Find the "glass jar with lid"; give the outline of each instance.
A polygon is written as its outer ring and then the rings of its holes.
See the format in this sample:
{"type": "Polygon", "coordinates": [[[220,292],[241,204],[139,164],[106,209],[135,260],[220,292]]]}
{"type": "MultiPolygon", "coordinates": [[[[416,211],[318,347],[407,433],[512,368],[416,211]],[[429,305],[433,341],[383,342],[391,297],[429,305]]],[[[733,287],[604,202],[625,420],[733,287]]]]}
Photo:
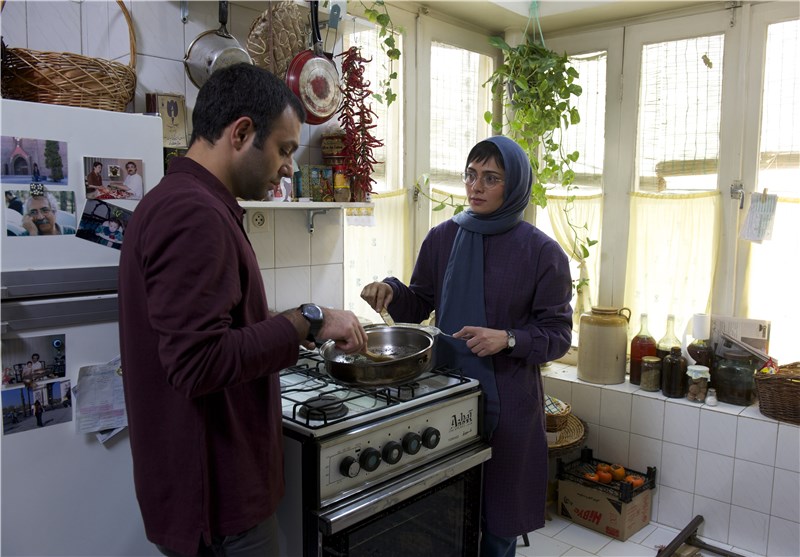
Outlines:
{"type": "Polygon", "coordinates": [[[661,371],[662,363],[661,358],[654,356],[643,356],[641,364],[640,388],[645,391],[656,392],[661,389],[661,371]]]}
{"type": "Polygon", "coordinates": [[[686,373],[687,377],[687,391],[686,396],[688,400],[701,403],[705,402],[708,389],[708,382],[710,377],[709,368],[704,365],[688,365],[686,373]]]}
{"type": "Polygon", "coordinates": [[[756,395],[754,377],[756,366],[754,359],[747,351],[736,348],[727,350],[723,353],[723,357],[717,361],[712,375],[712,382],[716,390],[718,401],[743,406],[748,406],[754,402],[756,395]]]}

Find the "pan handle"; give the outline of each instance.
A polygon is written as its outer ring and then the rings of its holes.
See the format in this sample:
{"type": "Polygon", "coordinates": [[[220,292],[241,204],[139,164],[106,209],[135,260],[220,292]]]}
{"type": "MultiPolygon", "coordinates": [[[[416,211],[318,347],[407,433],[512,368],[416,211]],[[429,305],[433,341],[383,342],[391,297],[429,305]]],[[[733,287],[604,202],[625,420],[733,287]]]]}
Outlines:
{"type": "Polygon", "coordinates": [[[323,56],[323,48],[321,34],[319,26],[319,12],[318,14],[319,4],[318,0],[310,0],[310,13],[312,33],[313,50],[317,56],[323,56]]]}
{"type": "Polygon", "coordinates": [[[228,31],[226,26],[228,21],[228,1],[224,0],[219,0],[219,19],[220,27],[216,34],[228,38],[232,37],[228,31]]]}

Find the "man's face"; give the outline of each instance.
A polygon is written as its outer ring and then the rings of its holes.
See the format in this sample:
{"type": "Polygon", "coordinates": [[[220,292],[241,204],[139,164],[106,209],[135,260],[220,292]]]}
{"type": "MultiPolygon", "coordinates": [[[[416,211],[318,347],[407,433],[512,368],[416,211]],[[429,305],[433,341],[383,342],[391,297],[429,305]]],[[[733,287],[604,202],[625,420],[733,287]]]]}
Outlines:
{"type": "Polygon", "coordinates": [[[98,175],[100,175],[102,168],[101,164],[93,167],[93,172],[98,175]]]}
{"type": "Polygon", "coordinates": [[[131,164],[127,164],[129,165],[126,165],[126,170],[129,176],[135,174],[137,169],[135,165],[131,164]]]}
{"type": "Polygon", "coordinates": [[[247,142],[251,143],[245,146],[232,171],[233,181],[232,186],[234,195],[246,200],[262,200],[266,198],[267,191],[280,184],[282,177],[292,177],[293,167],[293,154],[299,146],[301,123],[293,109],[287,106],[283,113],[275,122],[271,133],[266,139],[261,149],[255,148],[252,144],[255,138],[255,132],[247,142]]]}
{"type": "Polygon", "coordinates": [[[45,197],[35,197],[31,199],[28,213],[34,223],[37,227],[40,234],[52,234],[57,233],[56,224],[56,211],[50,207],[49,203],[45,197]]]}

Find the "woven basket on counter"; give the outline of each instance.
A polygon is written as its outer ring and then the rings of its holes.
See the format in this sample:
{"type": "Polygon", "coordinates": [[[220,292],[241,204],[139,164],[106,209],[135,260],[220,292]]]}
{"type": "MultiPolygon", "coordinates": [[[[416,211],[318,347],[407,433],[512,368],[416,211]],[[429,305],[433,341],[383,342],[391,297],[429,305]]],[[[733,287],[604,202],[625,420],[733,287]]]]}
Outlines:
{"type": "Polygon", "coordinates": [[[762,414],[768,417],[800,426],[800,361],[791,364],[780,366],[779,371],[773,374],[756,373],[754,377],[758,397],[759,409],[762,414]]]}
{"type": "MultiPolygon", "coordinates": [[[[128,65],[113,61],[76,54],[39,51],[22,48],[8,48],[3,45],[2,54],[2,97],[10,99],[123,112],[134,96],[136,85],[136,41],[131,17],[123,2],[118,0],[117,3],[128,25],[130,48],[130,61],[128,65]]],[[[5,3],[1,2],[0,11],[5,3]]]]}
{"type": "Polygon", "coordinates": [[[546,431],[551,432],[556,432],[560,431],[566,427],[571,411],[571,407],[569,404],[545,394],[545,405],[546,427],[546,431]]]}

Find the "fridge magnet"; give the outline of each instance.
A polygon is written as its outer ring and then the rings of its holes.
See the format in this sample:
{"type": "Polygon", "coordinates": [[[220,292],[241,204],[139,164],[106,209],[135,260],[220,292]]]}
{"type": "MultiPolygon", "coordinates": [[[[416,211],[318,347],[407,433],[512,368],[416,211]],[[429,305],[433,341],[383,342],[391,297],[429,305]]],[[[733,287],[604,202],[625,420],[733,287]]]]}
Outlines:
{"type": "Polygon", "coordinates": [[[77,235],[80,238],[119,250],[122,246],[124,235],[124,231],[133,212],[98,200],[87,200],[79,224],[77,235]]]}
{"type": "Polygon", "coordinates": [[[83,157],[86,198],[90,200],[99,199],[121,199],[140,200],[144,194],[144,183],[142,175],[144,171],[142,159],[83,157]]]}
{"type": "Polygon", "coordinates": [[[76,231],[76,217],[75,194],[71,191],[54,191],[50,190],[40,183],[31,183],[24,189],[7,189],[4,185],[4,193],[6,201],[6,207],[4,215],[7,236],[25,237],[38,236],[67,235],[74,235],[76,231]]]}
{"type": "Polygon", "coordinates": [[[148,113],[158,114],[162,118],[163,136],[163,147],[168,148],[188,148],[188,136],[187,132],[185,100],[184,96],[179,94],[146,93],[146,109],[148,113]]]}
{"type": "Polygon", "coordinates": [[[2,163],[0,170],[0,183],[22,185],[27,188],[29,183],[41,183],[49,188],[68,185],[67,143],[63,141],[26,138],[11,136],[0,136],[0,159],[2,163]]]}
{"type": "Polygon", "coordinates": [[[53,425],[72,421],[72,398],[69,380],[58,380],[43,384],[38,384],[32,387],[25,387],[2,391],[3,429],[3,435],[31,431],[53,425]]]}

